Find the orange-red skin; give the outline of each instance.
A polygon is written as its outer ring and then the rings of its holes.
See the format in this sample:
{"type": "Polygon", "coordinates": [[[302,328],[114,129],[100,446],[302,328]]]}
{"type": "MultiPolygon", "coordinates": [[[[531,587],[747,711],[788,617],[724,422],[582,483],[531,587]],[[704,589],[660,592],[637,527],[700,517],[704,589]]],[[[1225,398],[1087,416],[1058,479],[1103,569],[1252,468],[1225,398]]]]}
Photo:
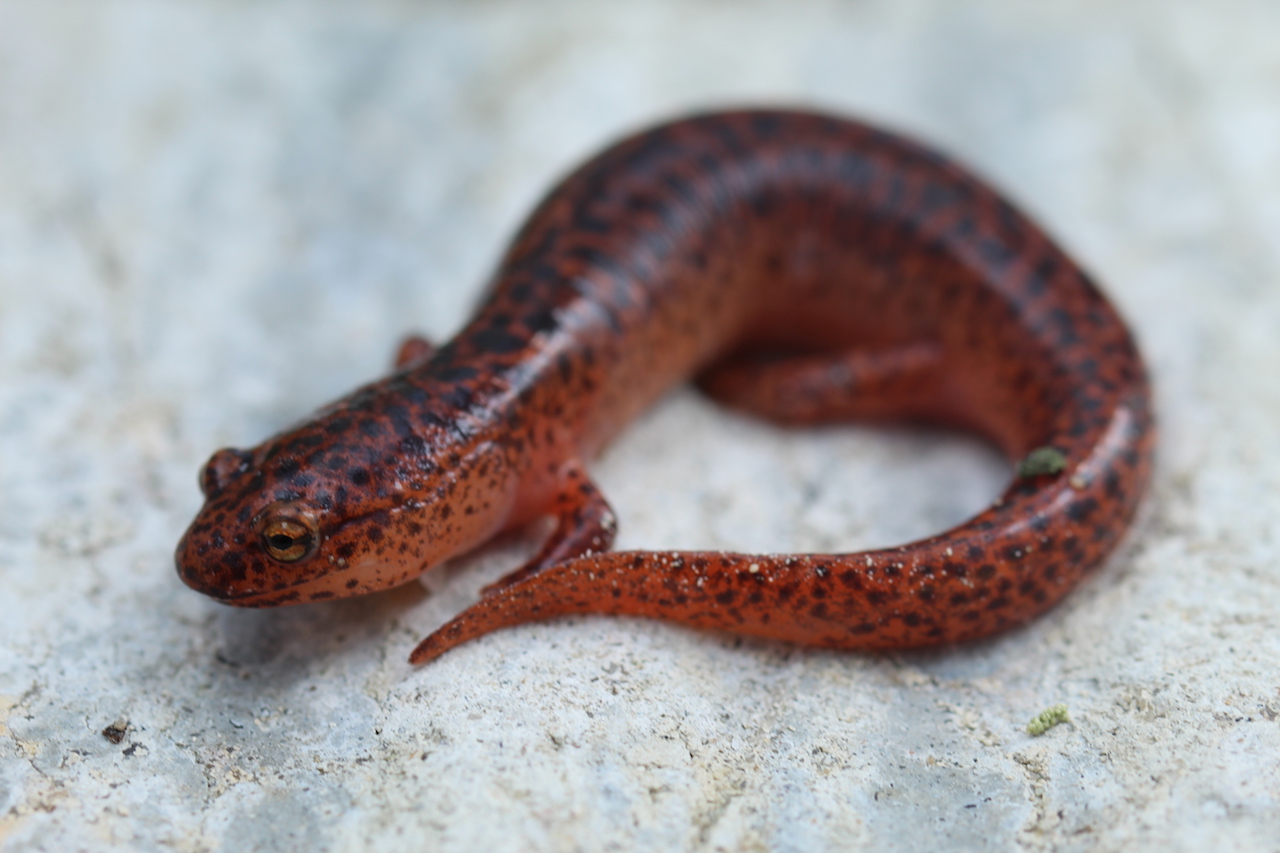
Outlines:
{"type": "Polygon", "coordinates": [[[467,328],[439,350],[411,343],[401,353],[403,367],[250,451],[220,450],[203,475],[207,501],[177,549],[177,569],[186,584],[233,605],[264,607],[354,595],[398,585],[508,529],[554,511],[561,524],[543,554],[424,641],[410,658],[417,664],[495,628],[572,613],[632,614],[833,649],[909,648],[977,638],[1019,624],[1052,606],[1111,551],[1129,524],[1150,476],[1155,435],[1145,366],[1124,323],[1084,273],[1034,225],[975,177],[940,154],[895,135],[846,120],[802,112],[746,111],[693,117],[632,136],[595,157],[563,181],[532,214],[499,265],[487,300],[467,328]],[[1016,478],[993,506],[953,530],[900,547],[853,554],[752,555],[716,552],[608,552],[613,518],[581,467],[662,391],[691,378],[720,401],[788,424],[857,419],[925,421],[977,431],[1017,461],[1037,447],[1055,447],[1067,461],[1062,472],[1016,478]],[[272,560],[259,540],[261,518],[283,506],[315,520],[323,537],[316,555],[295,564],[272,560]]]}

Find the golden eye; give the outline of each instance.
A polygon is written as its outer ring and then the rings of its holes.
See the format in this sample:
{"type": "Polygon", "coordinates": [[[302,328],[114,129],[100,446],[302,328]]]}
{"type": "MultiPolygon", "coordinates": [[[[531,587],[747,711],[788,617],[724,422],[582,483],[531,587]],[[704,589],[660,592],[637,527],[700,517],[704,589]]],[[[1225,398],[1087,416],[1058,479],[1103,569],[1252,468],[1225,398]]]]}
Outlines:
{"type": "Polygon", "coordinates": [[[268,520],[261,528],[261,538],[263,546],[272,558],[282,562],[296,562],[310,556],[315,552],[318,541],[318,533],[310,519],[295,517],[277,517],[268,520]]]}

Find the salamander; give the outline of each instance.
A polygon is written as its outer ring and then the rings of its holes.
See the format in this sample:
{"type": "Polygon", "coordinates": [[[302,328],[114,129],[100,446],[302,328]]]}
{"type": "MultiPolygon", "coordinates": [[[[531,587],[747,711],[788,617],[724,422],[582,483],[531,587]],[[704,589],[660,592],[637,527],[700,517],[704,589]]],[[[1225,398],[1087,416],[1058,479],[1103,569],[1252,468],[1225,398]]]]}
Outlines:
{"type": "Polygon", "coordinates": [[[506,531],[550,515],[555,525],[540,551],[413,650],[416,665],[494,629],[571,614],[630,614],[817,647],[854,650],[902,649],[975,639],[1024,622],[1054,605],[1112,550],[1130,523],[1151,473],[1155,433],[1147,370],[1127,326],[1088,276],[1026,216],[954,160],[904,137],[844,118],[803,112],[749,110],[687,117],[626,138],[586,162],[548,194],[514,236],[472,321],[442,347],[411,337],[401,348],[395,370],[251,450],[218,450],[200,476],[205,503],[176,549],[177,572],[186,584],[231,606],[268,607],[359,595],[400,585],[506,531]],[[674,385],[690,380],[720,403],[779,423],[920,422],[977,433],[1018,466],[1004,493],[977,516],[944,533],[898,547],[843,554],[756,554],[698,551],[611,551],[616,519],[586,466],[639,412],[674,385]]]}

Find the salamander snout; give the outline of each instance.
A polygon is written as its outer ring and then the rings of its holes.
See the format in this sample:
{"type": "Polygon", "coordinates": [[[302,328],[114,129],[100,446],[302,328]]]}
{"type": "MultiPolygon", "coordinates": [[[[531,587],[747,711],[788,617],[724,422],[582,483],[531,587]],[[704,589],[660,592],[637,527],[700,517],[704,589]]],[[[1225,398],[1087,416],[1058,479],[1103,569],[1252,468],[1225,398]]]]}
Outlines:
{"type": "Polygon", "coordinates": [[[213,455],[203,470],[200,477],[200,488],[206,499],[211,499],[221,492],[230,481],[248,469],[252,462],[253,457],[251,452],[233,448],[223,448],[213,455]]]}
{"type": "Polygon", "coordinates": [[[178,574],[188,586],[223,602],[239,606],[267,606],[305,601],[298,589],[332,571],[337,560],[323,562],[315,559],[322,549],[323,538],[319,509],[305,500],[278,501],[270,503],[242,522],[235,521],[236,512],[221,504],[225,497],[208,502],[179,544],[175,557],[178,574]]]}

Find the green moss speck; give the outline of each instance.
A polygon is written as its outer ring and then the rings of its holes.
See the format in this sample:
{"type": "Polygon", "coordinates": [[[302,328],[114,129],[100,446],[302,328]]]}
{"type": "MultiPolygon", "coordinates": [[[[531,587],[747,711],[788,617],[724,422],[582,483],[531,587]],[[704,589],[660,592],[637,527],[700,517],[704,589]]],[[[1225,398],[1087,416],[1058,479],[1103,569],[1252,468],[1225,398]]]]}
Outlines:
{"type": "Polygon", "coordinates": [[[1067,466],[1067,457],[1063,452],[1053,447],[1046,446],[1034,449],[1020,462],[1017,473],[1020,478],[1024,478],[1061,473],[1067,466]]]}
{"type": "Polygon", "coordinates": [[[1026,729],[1031,736],[1039,736],[1051,728],[1063,722],[1070,722],[1067,705],[1063,704],[1056,704],[1043,711],[1029,722],[1026,729]]]}

